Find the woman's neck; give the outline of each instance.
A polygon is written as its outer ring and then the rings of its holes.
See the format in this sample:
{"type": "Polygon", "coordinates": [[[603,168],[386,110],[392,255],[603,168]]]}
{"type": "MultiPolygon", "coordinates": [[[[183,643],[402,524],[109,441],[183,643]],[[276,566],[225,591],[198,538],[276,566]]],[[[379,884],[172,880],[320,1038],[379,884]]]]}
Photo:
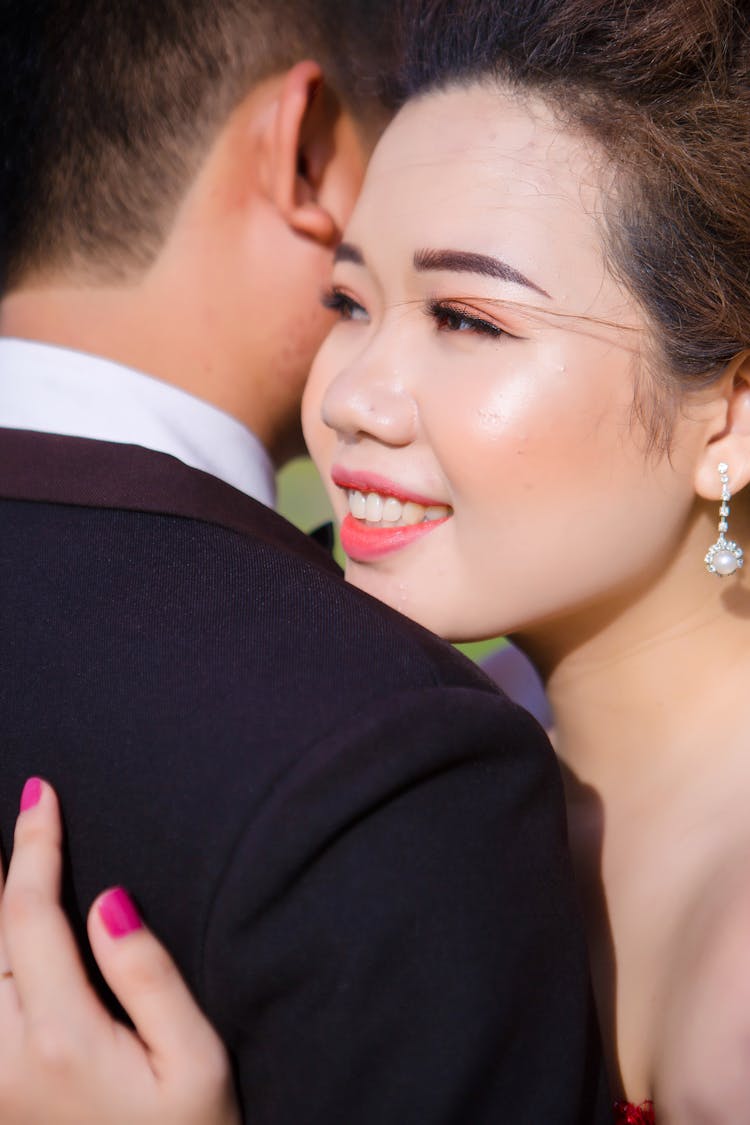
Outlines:
{"type": "Polygon", "coordinates": [[[714,726],[747,709],[746,694],[750,684],[750,649],[747,622],[719,613],[711,614],[705,605],[683,620],[652,632],[648,638],[615,651],[608,646],[597,652],[594,645],[573,653],[555,668],[546,685],[554,713],[558,752],[569,768],[589,784],[644,770],[650,772],[662,760],[676,754],[684,769],[692,740],[691,733],[709,723],[714,726]]]}
{"type": "Polygon", "coordinates": [[[696,528],[691,543],[656,580],[611,600],[606,609],[594,608],[520,641],[542,672],[555,717],[556,744],[563,763],[585,784],[607,792],[611,786],[636,785],[671,762],[684,772],[690,756],[715,753],[701,737],[707,728],[736,723],[747,713],[750,684],[750,571],[725,580],[708,574],[700,565],[699,544],[710,535],[710,528],[696,528]]]}

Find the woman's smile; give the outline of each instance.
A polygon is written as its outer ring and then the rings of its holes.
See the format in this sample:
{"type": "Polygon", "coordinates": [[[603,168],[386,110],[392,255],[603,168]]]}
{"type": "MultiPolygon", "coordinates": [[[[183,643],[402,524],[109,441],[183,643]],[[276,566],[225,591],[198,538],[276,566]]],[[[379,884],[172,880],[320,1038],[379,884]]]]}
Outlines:
{"type": "Polygon", "coordinates": [[[331,480],[344,495],[348,510],[341,523],[341,535],[342,545],[348,557],[355,561],[367,562],[407,546],[444,523],[452,513],[450,505],[410,488],[391,481],[377,474],[351,471],[337,464],[331,471],[331,480]]]}

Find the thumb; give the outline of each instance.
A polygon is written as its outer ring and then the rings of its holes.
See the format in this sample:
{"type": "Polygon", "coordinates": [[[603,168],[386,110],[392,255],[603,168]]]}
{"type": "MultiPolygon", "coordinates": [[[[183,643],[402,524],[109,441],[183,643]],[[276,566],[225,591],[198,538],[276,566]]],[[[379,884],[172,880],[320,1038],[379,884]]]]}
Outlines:
{"type": "Polygon", "coordinates": [[[161,1075],[188,1070],[196,1059],[201,1059],[201,1068],[205,1073],[215,1058],[217,1074],[227,1069],[225,1050],[216,1033],[199,1008],[173,960],[164,947],[145,926],[130,896],[121,888],[112,888],[97,897],[88,915],[89,938],[94,955],[104,978],[132,1021],[151,1058],[152,1069],[161,1075]]]}

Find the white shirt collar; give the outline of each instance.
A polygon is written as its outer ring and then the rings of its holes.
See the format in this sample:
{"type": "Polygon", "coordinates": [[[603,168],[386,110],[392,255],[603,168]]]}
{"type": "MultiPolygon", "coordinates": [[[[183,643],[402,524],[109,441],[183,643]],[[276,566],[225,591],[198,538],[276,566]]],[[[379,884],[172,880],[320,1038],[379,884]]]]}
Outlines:
{"type": "Polygon", "coordinates": [[[191,467],[205,471],[270,507],[275,505],[275,477],[273,463],[258,438],[238,420],[214,406],[170,384],[103,358],[26,340],[2,339],[0,343],[0,427],[44,432],[135,445],[172,455],[191,467]]]}

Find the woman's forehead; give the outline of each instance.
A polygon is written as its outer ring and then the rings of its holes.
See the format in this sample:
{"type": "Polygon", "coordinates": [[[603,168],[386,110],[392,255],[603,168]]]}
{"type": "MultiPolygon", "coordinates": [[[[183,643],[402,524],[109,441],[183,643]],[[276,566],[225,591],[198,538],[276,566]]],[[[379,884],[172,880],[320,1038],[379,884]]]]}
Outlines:
{"type": "Polygon", "coordinates": [[[605,257],[603,241],[601,173],[590,141],[563,127],[540,99],[519,99],[484,85],[428,94],[404,108],[384,136],[374,156],[346,239],[362,247],[367,259],[388,252],[410,257],[421,249],[451,249],[496,254],[509,259],[572,309],[581,311],[596,298],[605,280],[605,257]],[[574,271],[578,284],[569,284],[574,271]]]}
{"type": "Polygon", "coordinates": [[[479,191],[484,185],[492,192],[510,190],[529,195],[578,195],[582,184],[592,191],[598,191],[600,155],[582,133],[564,126],[540,97],[532,95],[521,97],[485,84],[466,87],[456,87],[422,96],[405,106],[381,138],[370,165],[371,178],[419,176],[429,179],[436,168],[465,179],[479,191]]]}

